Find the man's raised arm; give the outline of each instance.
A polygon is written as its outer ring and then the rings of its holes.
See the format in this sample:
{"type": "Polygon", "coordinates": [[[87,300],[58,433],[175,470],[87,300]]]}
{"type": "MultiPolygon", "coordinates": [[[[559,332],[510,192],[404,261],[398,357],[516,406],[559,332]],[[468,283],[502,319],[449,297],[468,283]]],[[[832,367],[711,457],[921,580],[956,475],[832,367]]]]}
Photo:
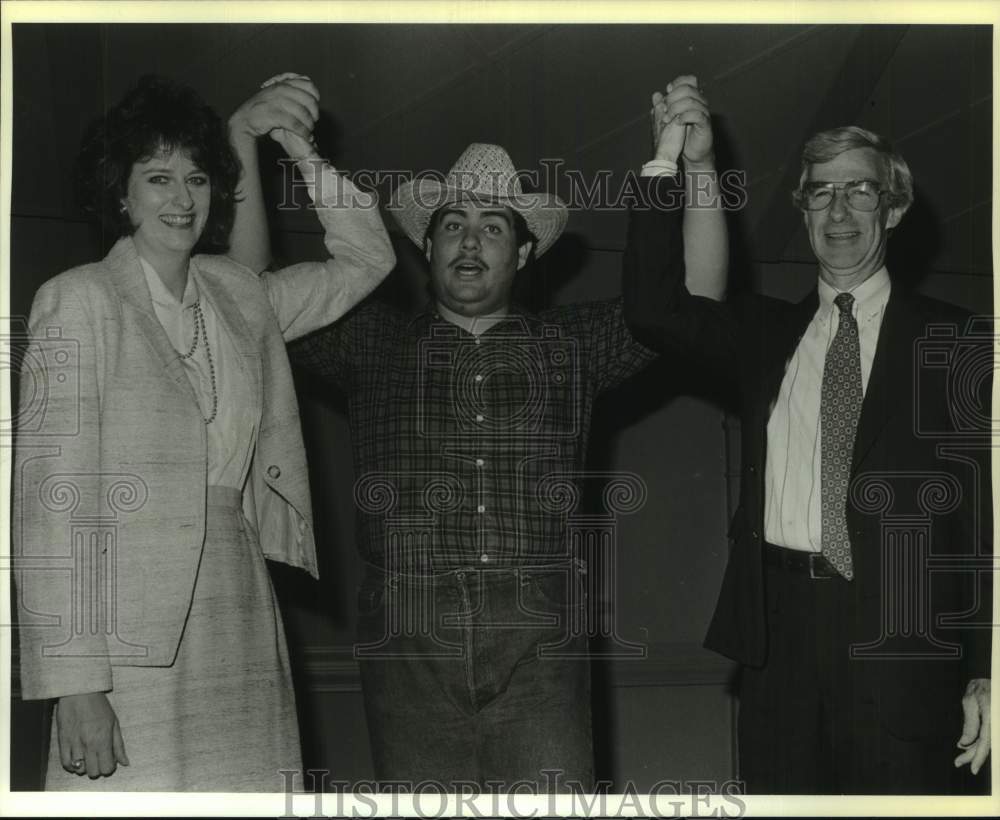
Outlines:
{"type": "MultiPolygon", "coordinates": [[[[726,285],[728,245],[724,213],[719,202],[717,179],[714,184],[715,207],[697,207],[704,202],[687,201],[682,212],[683,184],[677,177],[678,162],[683,152],[689,178],[692,173],[705,174],[714,169],[710,114],[693,77],[683,76],[667,85],[667,94],[653,93],[654,158],[643,167],[643,176],[653,176],[648,188],[649,208],[635,209],[632,214],[624,263],[623,291],[625,318],[633,335],[647,347],[670,354],[692,356],[707,366],[730,373],[735,364],[736,323],[728,307],[717,300],[723,299],[726,285]]],[[[711,194],[703,188],[700,198],[711,194]]]]}

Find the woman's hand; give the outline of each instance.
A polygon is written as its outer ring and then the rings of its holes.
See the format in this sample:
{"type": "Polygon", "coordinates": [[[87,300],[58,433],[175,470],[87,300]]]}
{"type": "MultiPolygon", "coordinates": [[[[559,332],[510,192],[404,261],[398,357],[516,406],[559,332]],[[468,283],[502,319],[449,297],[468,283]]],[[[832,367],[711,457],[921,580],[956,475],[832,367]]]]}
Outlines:
{"type": "Polygon", "coordinates": [[[251,141],[268,133],[283,147],[290,157],[296,160],[316,157],[317,153],[312,142],[312,131],[319,114],[318,104],[319,92],[308,77],[292,73],[284,73],[266,80],[259,91],[245,102],[234,112],[229,121],[230,134],[235,143],[242,139],[251,141]]]}
{"type": "Polygon", "coordinates": [[[711,119],[707,103],[699,90],[697,78],[692,75],[681,75],[667,85],[667,94],[657,91],[652,96],[652,123],[655,158],[676,162],[683,149],[683,156],[687,169],[714,164],[711,119]]]}
{"type": "Polygon", "coordinates": [[[119,763],[128,767],[129,763],[117,718],[105,694],[100,692],[78,695],[62,696],[56,706],[57,735],[62,766],[68,772],[80,775],[86,774],[94,779],[102,775],[109,776],[114,773],[119,763]]]}
{"type": "MultiPolygon", "coordinates": [[[[269,136],[281,146],[289,157],[295,160],[318,158],[315,139],[312,133],[307,135],[282,127],[269,130],[269,136]]],[[[315,96],[317,103],[319,99],[319,93],[312,81],[306,76],[293,73],[282,73],[263,82],[260,88],[265,89],[280,83],[286,83],[300,91],[304,91],[315,96]]],[[[318,117],[318,108],[317,106],[313,124],[318,117]]]]}

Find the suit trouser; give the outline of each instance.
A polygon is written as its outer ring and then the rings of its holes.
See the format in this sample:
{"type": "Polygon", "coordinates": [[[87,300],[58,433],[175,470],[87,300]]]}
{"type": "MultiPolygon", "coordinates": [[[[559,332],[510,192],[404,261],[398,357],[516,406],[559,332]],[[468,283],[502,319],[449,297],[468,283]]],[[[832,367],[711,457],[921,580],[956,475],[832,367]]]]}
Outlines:
{"type": "Polygon", "coordinates": [[[742,668],[738,729],[740,774],[750,793],[787,794],[961,794],[984,788],[988,775],[971,780],[966,767],[957,771],[952,764],[961,727],[960,692],[940,694],[940,709],[949,712],[947,721],[929,720],[926,714],[913,714],[914,728],[920,720],[936,726],[928,736],[908,730],[906,739],[895,734],[886,718],[889,705],[883,682],[886,674],[912,675],[913,664],[901,659],[858,660],[850,658],[850,645],[859,641],[856,624],[859,609],[858,584],[838,577],[813,579],[808,574],[781,566],[765,566],[769,652],[764,668],[742,668]],[[871,664],[899,665],[876,669],[871,664]]]}
{"type": "Polygon", "coordinates": [[[581,565],[574,561],[545,568],[458,569],[428,576],[391,574],[370,566],[359,596],[359,659],[376,779],[419,790],[421,782],[431,781],[449,791],[463,791],[469,783],[487,791],[561,791],[592,788],[593,768],[590,704],[590,678],[581,565]]]}

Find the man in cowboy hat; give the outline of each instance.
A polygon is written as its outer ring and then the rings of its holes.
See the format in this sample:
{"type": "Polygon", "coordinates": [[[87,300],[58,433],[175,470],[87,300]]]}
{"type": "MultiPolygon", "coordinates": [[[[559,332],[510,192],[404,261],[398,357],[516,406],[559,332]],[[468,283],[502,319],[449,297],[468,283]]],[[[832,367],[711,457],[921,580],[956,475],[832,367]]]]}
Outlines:
{"type": "MultiPolygon", "coordinates": [[[[298,365],[339,385],[347,393],[356,469],[357,540],[367,570],[359,596],[359,641],[357,649],[376,774],[380,780],[442,782],[450,791],[465,782],[499,790],[525,781],[551,791],[574,781],[588,787],[593,778],[587,633],[583,627],[585,565],[569,553],[565,499],[578,492],[594,399],[650,362],[654,355],[632,338],[623,320],[621,299],[558,307],[535,315],[511,303],[514,275],[552,246],[566,225],[568,207],[554,195],[523,192],[510,158],[500,146],[476,143],[467,148],[443,180],[420,178],[399,188],[392,214],[427,258],[433,303],[413,317],[373,301],[291,352],[298,365]],[[542,773],[558,769],[561,785],[542,773]]],[[[655,159],[645,165],[639,193],[649,194],[654,175],[675,172],[683,140],[663,138],[667,121],[692,130],[684,152],[688,172],[713,170],[709,112],[693,78],[680,78],[654,98],[655,159]]],[[[688,287],[709,297],[721,297],[727,257],[724,219],[717,207],[684,212],[688,287]]],[[[659,226],[644,209],[633,215],[625,264],[647,264],[648,231],[659,226]]]]}

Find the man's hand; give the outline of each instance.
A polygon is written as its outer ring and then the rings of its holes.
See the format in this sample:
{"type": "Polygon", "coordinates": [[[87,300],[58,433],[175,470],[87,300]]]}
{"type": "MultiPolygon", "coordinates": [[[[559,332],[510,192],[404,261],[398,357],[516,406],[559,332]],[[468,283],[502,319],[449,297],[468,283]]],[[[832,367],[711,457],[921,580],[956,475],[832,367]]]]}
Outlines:
{"type": "Polygon", "coordinates": [[[291,158],[296,160],[317,157],[312,138],[312,132],[319,115],[319,92],[308,77],[291,73],[284,73],[265,81],[259,91],[240,106],[229,119],[230,132],[234,142],[240,139],[254,139],[267,134],[277,141],[291,158]]]}
{"type": "Polygon", "coordinates": [[[651,112],[655,158],[676,162],[682,151],[686,167],[690,169],[714,164],[711,119],[707,103],[698,88],[696,76],[681,75],[667,85],[665,96],[660,90],[652,95],[653,108],[651,112]]]}
{"type": "Polygon", "coordinates": [[[957,768],[969,762],[971,771],[974,776],[986,761],[990,751],[990,733],[991,729],[990,706],[991,685],[989,679],[978,678],[970,680],[962,700],[964,719],[962,734],[957,745],[964,750],[953,762],[957,768]]]}
{"type": "Polygon", "coordinates": [[[116,716],[104,692],[60,697],[56,707],[57,735],[62,766],[68,772],[95,778],[113,774],[119,764],[129,766],[122,735],[116,716]]]}

